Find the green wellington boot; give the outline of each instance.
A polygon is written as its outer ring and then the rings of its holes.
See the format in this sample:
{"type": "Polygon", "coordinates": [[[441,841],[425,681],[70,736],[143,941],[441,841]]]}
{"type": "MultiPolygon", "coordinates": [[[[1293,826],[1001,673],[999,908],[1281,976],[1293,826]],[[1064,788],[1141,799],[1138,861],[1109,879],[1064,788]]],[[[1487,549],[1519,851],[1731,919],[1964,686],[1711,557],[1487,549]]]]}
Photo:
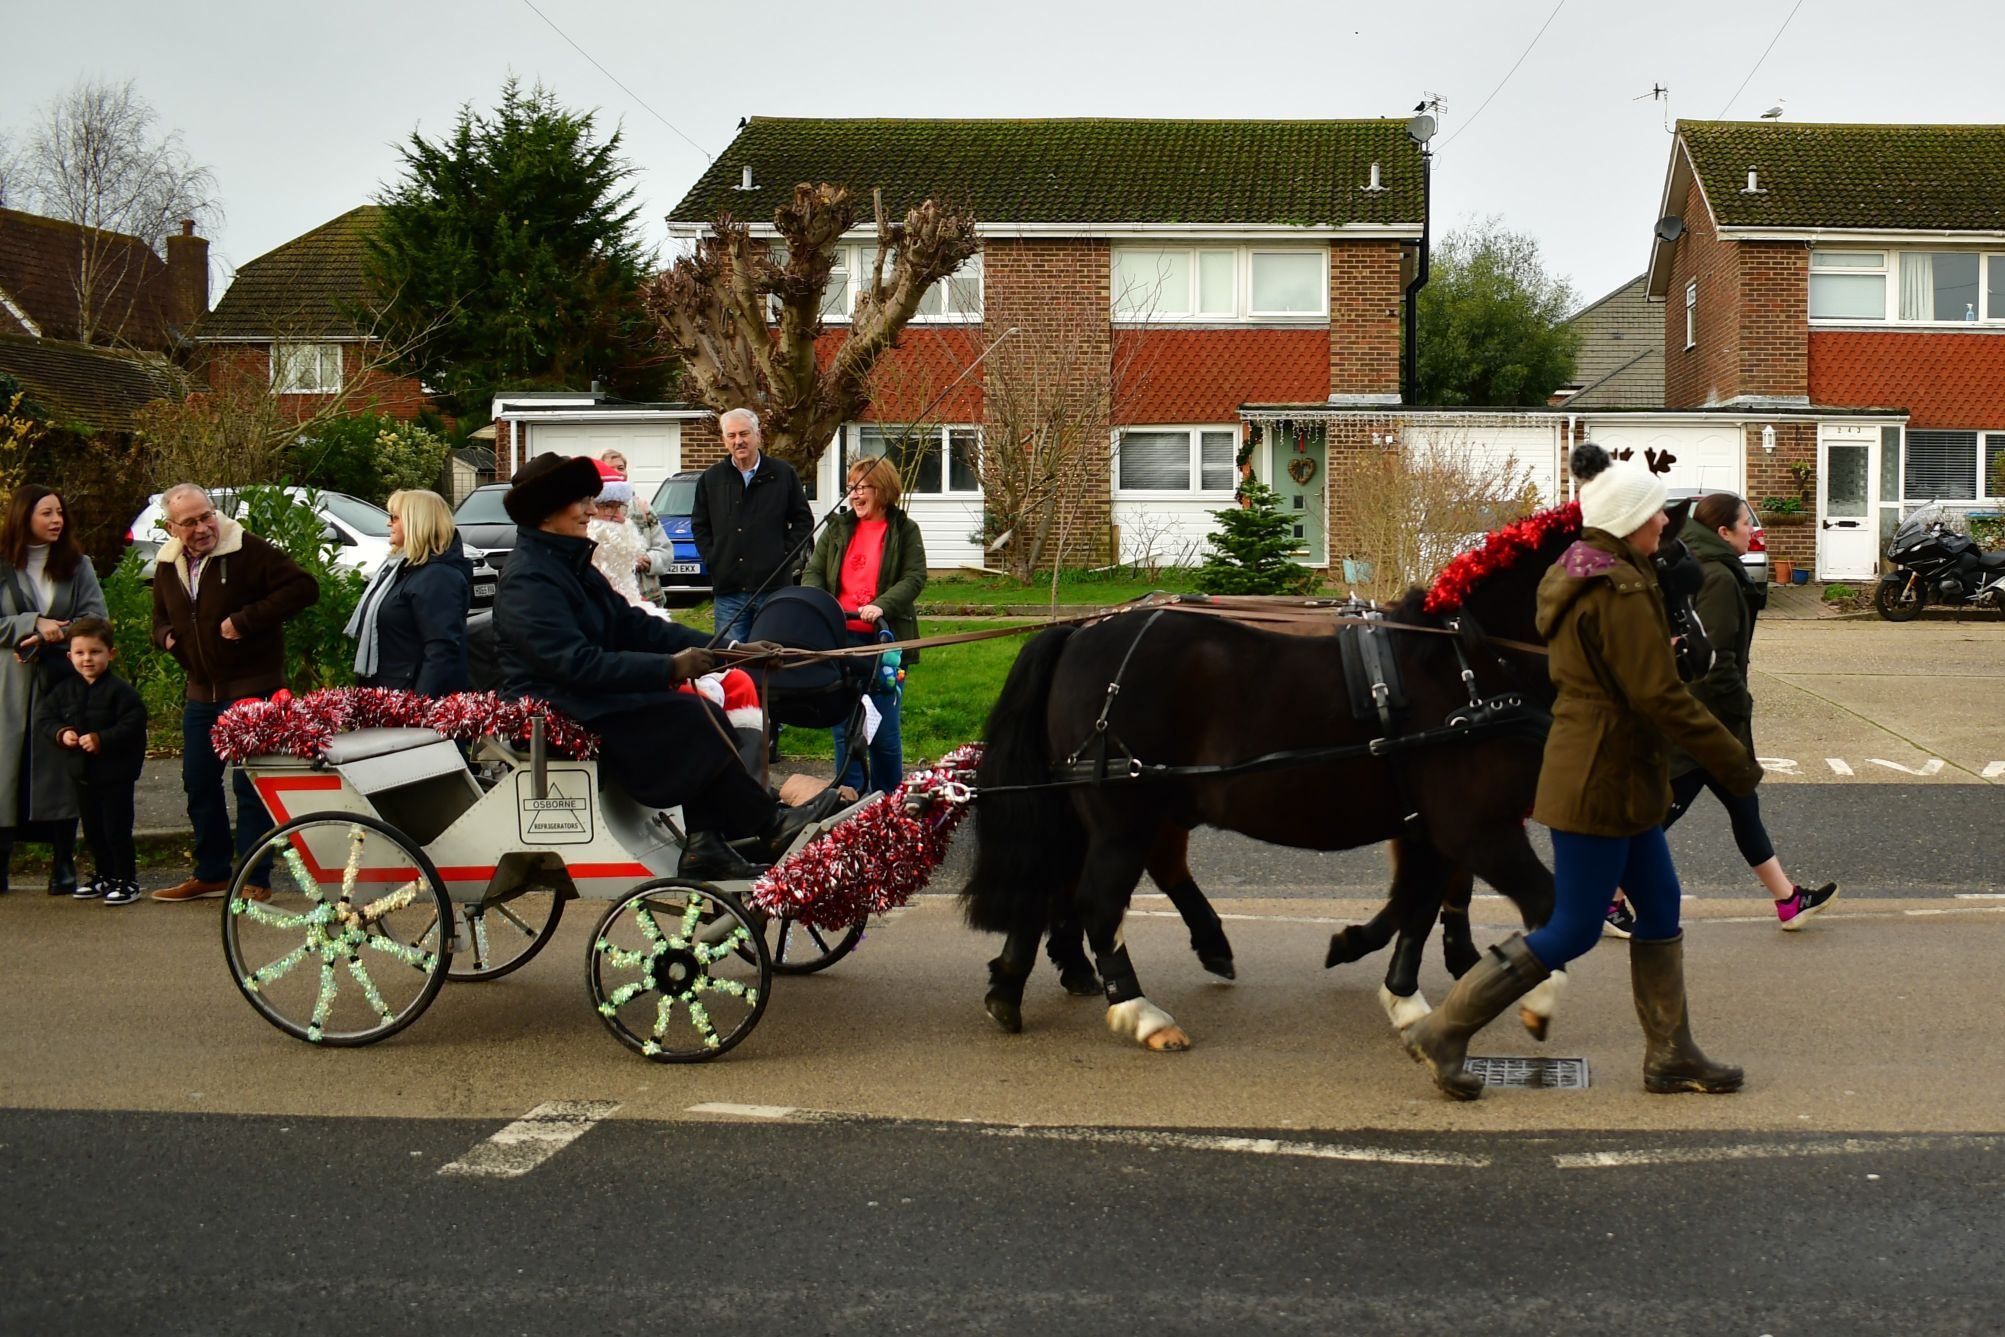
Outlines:
{"type": "Polygon", "coordinates": [[[1474,1100],[1483,1093],[1483,1081],[1463,1071],[1468,1040],[1506,1008],[1545,979],[1550,973],[1526,946],[1522,934],[1516,934],[1493,946],[1461,977],[1439,1007],[1408,1027],[1402,1035],[1411,1056],[1428,1066],[1443,1093],[1457,1100],[1474,1100]]]}
{"type": "Polygon", "coordinates": [[[1649,1092],[1662,1094],[1688,1092],[1725,1094],[1739,1091],[1744,1081],[1740,1067],[1711,1062],[1697,1046],[1690,1033],[1682,960],[1683,934],[1667,940],[1631,939],[1632,980],[1636,1009],[1646,1036],[1645,1085],[1649,1092]]]}

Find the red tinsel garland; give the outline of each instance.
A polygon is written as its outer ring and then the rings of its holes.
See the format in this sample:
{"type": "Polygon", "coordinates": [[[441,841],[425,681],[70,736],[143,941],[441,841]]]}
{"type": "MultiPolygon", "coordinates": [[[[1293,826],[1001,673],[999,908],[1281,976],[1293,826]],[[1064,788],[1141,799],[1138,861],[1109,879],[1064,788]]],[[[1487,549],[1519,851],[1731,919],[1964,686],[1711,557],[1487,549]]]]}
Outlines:
{"type": "Polygon", "coordinates": [[[1481,546],[1459,554],[1442,571],[1428,592],[1423,608],[1429,613],[1445,613],[1457,610],[1474,587],[1492,575],[1511,568],[1528,554],[1537,550],[1557,531],[1580,532],[1580,507],[1576,501],[1564,505],[1536,513],[1487,535],[1481,546]]]}
{"type": "Polygon", "coordinates": [[[752,886],[751,899],[762,909],[826,929],[842,929],[876,913],[906,904],[927,882],[947,853],[952,832],[968,809],[967,791],[983,748],[970,743],[955,750],[931,768],[911,773],[891,796],[868,806],[770,869],[752,886]]]}
{"type": "Polygon", "coordinates": [[[598,736],[543,702],[530,699],[505,700],[492,693],[460,693],[437,699],[383,688],[343,688],[318,691],[296,698],[283,691],[269,700],[243,701],[227,710],[212,728],[211,741],[218,757],[230,762],[273,753],[312,761],[335,734],[367,727],[427,727],[458,741],[469,743],[489,733],[518,744],[528,741],[532,717],[544,717],[546,741],[553,756],[590,760],[598,754],[598,736]]]}

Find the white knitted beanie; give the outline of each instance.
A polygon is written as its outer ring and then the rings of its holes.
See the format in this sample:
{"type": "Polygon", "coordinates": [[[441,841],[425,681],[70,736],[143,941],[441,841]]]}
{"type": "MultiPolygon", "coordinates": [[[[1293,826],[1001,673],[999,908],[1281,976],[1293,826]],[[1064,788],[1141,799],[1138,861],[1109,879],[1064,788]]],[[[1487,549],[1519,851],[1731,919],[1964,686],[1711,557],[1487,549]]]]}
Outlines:
{"type": "Polygon", "coordinates": [[[1592,443],[1584,443],[1574,449],[1570,462],[1576,480],[1583,527],[1600,529],[1617,537],[1625,537],[1641,528],[1654,512],[1664,509],[1667,490],[1661,478],[1635,462],[1611,460],[1604,449],[1592,443]]]}

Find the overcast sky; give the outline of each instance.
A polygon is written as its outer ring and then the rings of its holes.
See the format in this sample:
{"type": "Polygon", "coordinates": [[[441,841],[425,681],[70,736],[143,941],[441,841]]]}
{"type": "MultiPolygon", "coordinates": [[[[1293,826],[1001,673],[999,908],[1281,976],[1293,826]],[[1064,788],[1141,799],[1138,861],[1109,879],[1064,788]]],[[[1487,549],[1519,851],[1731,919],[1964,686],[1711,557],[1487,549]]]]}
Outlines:
{"type": "Polygon", "coordinates": [[[1653,84],[1669,87],[1669,117],[1752,119],[1783,98],[1788,121],[2005,122],[1998,77],[2005,27],[1999,0],[1749,0],[1650,4],[1616,0],[1435,0],[1434,4],[1110,3],[1082,0],[928,5],[778,0],[739,5],[653,0],[350,0],[310,6],[248,1],[0,0],[10,59],[0,90],[0,130],[19,138],[41,105],[83,77],[129,79],[217,176],[227,217],[212,235],[219,294],[232,268],[371,198],[399,169],[395,146],[413,131],[443,135],[463,103],[490,109],[510,72],[622,127],[649,241],[662,242],[662,218],[749,115],[1343,118],[1404,115],[1428,93],[1444,99],[1434,180],[1436,230],[1485,213],[1537,238],[1549,265],[1591,301],[1643,269],[1671,144],[1653,84]]]}

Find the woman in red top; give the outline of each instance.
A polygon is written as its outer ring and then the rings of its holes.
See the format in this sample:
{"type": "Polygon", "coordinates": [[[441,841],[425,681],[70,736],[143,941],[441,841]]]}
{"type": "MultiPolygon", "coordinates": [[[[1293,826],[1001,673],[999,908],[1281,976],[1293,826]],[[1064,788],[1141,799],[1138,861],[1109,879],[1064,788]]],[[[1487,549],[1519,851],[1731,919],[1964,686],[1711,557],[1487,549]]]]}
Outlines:
{"type": "MultiPolygon", "coordinates": [[[[825,530],[803,574],[802,584],[831,591],[847,614],[853,644],[874,641],[883,622],[897,640],[916,639],[918,632],[914,604],[926,581],[926,558],[920,529],[898,505],[902,492],[896,469],[882,456],[854,461],[848,472],[850,513],[836,516],[825,530]]],[[[881,719],[869,747],[869,787],[890,794],[902,780],[902,745],[900,735],[900,685],[879,678],[869,695],[881,719]]],[[[863,790],[863,761],[846,746],[845,729],[839,724],[833,731],[839,780],[863,790]]],[[[916,664],[917,652],[906,651],[903,666],[916,664]]]]}

